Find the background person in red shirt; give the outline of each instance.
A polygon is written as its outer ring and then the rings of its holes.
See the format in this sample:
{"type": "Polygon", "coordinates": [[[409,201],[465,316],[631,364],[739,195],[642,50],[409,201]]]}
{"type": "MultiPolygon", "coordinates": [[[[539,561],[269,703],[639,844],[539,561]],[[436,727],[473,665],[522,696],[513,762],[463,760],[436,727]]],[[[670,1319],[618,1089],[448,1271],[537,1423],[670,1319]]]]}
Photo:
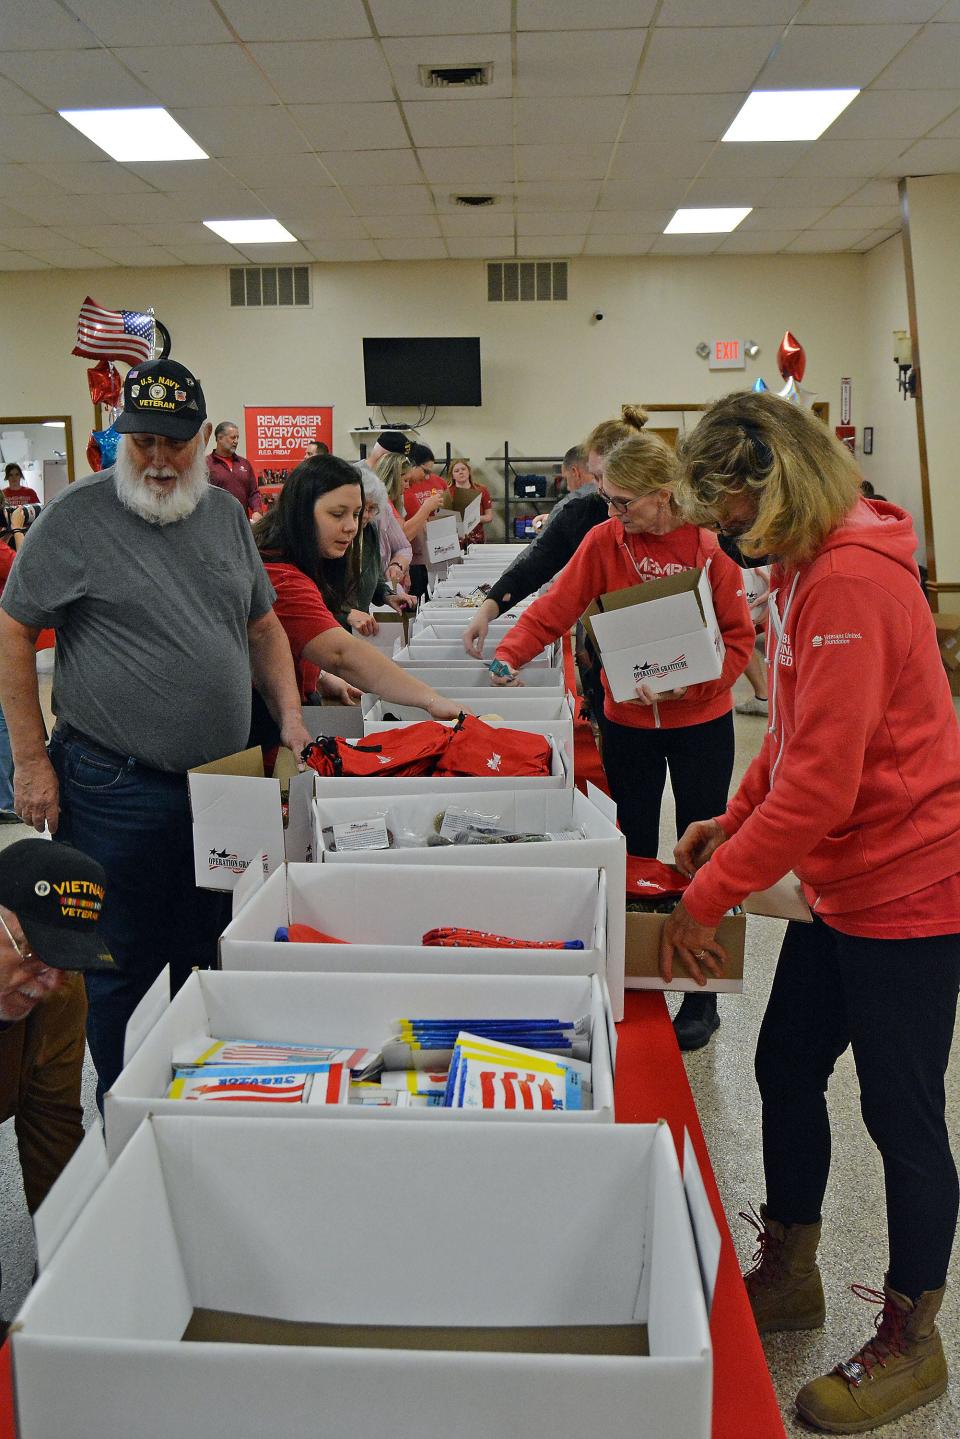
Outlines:
{"type": "Polygon", "coordinates": [[[466,460],[460,459],[453,463],[450,473],[452,484],[448,487],[452,490],[458,488],[466,489],[475,488],[480,491],[481,503],[481,512],[479,522],[470,533],[461,539],[461,550],[469,544],[485,543],[485,526],[493,520],[493,509],[490,493],[484,486],[476,485],[473,479],[471,466],[466,460]]]}
{"type": "Polygon", "coordinates": [[[766,1203],[761,1208],[761,1255],[746,1282],[760,1332],[817,1328],[824,1322],[824,1294],[815,1259],[832,1150],[825,1090],[838,1057],[852,1047],[865,1124],[883,1160],[890,1255],[882,1291],[863,1290],[882,1306],[875,1335],[844,1364],[802,1388],[796,1403],[802,1418],[828,1432],[858,1433],[896,1418],[946,1390],[947,1368],[935,1321],[942,1300],[958,1212],[958,1180],[945,1118],[944,1078],[954,1030],[960,972],[960,733],[915,557],[916,541],[909,515],[890,503],[860,498],[860,476],[851,455],[810,412],[769,394],[742,393],[717,401],[681,447],[679,501],[690,518],[741,536],[744,553],[774,555],[767,645],[771,710],[764,745],[728,806],[686,831],[676,850],[676,864],[695,879],[664,928],[660,971],[668,980],[677,955],[690,969],[718,973],[723,956],[714,931],[725,909],[794,869],[814,912],[813,922],[788,924],[758,1042],[755,1068],[761,1096],[766,1203]]]}
{"type": "Polygon", "coordinates": [[[25,484],[22,470],[19,464],[13,462],[5,464],[3,488],[0,497],[4,506],[17,506],[25,504],[39,504],[40,500],[36,491],[25,484]]]}
{"type": "Polygon", "coordinates": [[[231,493],[244,507],[252,522],[259,522],[263,512],[263,502],[252,467],[246,459],[236,453],[239,440],[239,429],[235,422],[227,420],[219,422],[214,431],[215,448],[207,458],[207,466],[210,483],[231,493]]]}

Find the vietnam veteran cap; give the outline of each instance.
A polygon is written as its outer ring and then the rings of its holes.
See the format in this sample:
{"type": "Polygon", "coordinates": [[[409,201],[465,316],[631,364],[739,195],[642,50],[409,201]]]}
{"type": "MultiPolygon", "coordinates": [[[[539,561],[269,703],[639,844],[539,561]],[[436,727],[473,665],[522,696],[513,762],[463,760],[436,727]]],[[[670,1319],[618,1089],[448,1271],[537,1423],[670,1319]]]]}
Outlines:
{"type": "Polygon", "coordinates": [[[98,923],[105,895],[106,875],[99,863],[69,845],[37,838],[27,838],[0,850],[0,903],[16,915],[32,951],[45,965],[62,970],[116,971],[116,964],[98,934],[98,923]]]}
{"type": "Polygon", "coordinates": [[[145,362],[128,370],[123,386],[123,410],[115,422],[115,429],[122,434],[152,434],[179,440],[189,440],[198,432],[206,417],[205,399],[200,383],[186,367],[172,359],[145,362]]]}

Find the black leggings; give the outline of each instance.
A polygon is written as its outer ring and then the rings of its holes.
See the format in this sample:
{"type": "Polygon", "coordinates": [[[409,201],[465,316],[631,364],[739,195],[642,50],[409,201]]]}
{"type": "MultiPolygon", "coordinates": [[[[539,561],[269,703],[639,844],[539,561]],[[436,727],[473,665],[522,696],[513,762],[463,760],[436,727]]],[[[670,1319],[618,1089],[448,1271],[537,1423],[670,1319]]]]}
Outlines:
{"type": "Polygon", "coordinates": [[[813,924],[789,923],[757,1046],[756,1075],[761,1094],[766,1200],[771,1216],[784,1224],[818,1222],[830,1164],[831,1138],[825,1091],[837,1058],[851,1045],[860,1087],[862,1117],[883,1161],[889,1240],[889,1285],[911,1298],[944,1284],[957,1221],[958,1179],[946,1129],[944,1079],[953,1034],[960,977],[960,935],[906,940],[877,940],[847,936],[816,919],[813,924]]]}
{"type": "Polygon", "coordinates": [[[679,838],[690,823],[722,814],[726,808],[734,760],[734,725],[731,711],[715,720],[679,728],[640,729],[621,725],[606,717],[603,726],[603,764],[629,855],[656,858],[659,844],[660,808],[668,768],[676,806],[677,834],[679,838]]]}

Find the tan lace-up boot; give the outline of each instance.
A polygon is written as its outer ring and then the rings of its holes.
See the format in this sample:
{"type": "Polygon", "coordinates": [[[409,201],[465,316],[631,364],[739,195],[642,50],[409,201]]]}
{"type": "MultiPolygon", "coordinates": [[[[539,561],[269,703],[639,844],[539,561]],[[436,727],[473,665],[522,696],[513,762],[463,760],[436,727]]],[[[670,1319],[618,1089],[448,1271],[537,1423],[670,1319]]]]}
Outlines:
{"type": "Polygon", "coordinates": [[[816,1255],[821,1232],[821,1223],[785,1225],[772,1218],[762,1204],[759,1217],[753,1212],[741,1212],[741,1216],[758,1231],[758,1245],[752,1268],[743,1276],[759,1333],[817,1328],[823,1325],[825,1317],[825,1301],[816,1255]]]}
{"type": "Polygon", "coordinates": [[[848,1360],[837,1365],[831,1373],[810,1382],[800,1391],[796,1401],[800,1416],[817,1428],[828,1433],[851,1434],[869,1431],[895,1419],[943,1394],[949,1380],[942,1344],[935,1322],[946,1288],[925,1292],[914,1302],[885,1285],[883,1293],[858,1285],[851,1286],[858,1297],[883,1305],[874,1336],[848,1360]]]}

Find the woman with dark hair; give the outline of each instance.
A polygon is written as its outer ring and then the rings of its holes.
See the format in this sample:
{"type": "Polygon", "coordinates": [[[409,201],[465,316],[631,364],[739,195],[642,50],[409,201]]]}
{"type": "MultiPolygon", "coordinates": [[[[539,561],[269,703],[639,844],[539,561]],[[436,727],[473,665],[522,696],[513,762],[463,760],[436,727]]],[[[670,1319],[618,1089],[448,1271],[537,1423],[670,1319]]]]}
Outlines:
{"type": "Polygon", "coordinates": [[[17,506],[27,504],[40,504],[39,497],[35,490],[25,484],[22,470],[19,464],[11,462],[5,465],[3,487],[0,491],[0,501],[5,506],[17,506]]]}
{"type": "MultiPolygon", "coordinates": [[[[342,607],[355,563],[348,560],[360,523],[363,504],[361,480],[355,467],[337,457],[315,456],[299,464],[285,483],[276,505],[257,526],[256,542],[277,597],[273,606],[290,642],[302,700],[319,687],[323,693],[356,703],[356,693],[343,693],[354,685],[396,703],[423,708],[434,719],[455,719],[462,708],[408,674],[377,649],[343,629],[334,615],[342,607]]],[[[277,743],[276,727],[255,690],[252,743],[267,746],[277,743]]]]}

